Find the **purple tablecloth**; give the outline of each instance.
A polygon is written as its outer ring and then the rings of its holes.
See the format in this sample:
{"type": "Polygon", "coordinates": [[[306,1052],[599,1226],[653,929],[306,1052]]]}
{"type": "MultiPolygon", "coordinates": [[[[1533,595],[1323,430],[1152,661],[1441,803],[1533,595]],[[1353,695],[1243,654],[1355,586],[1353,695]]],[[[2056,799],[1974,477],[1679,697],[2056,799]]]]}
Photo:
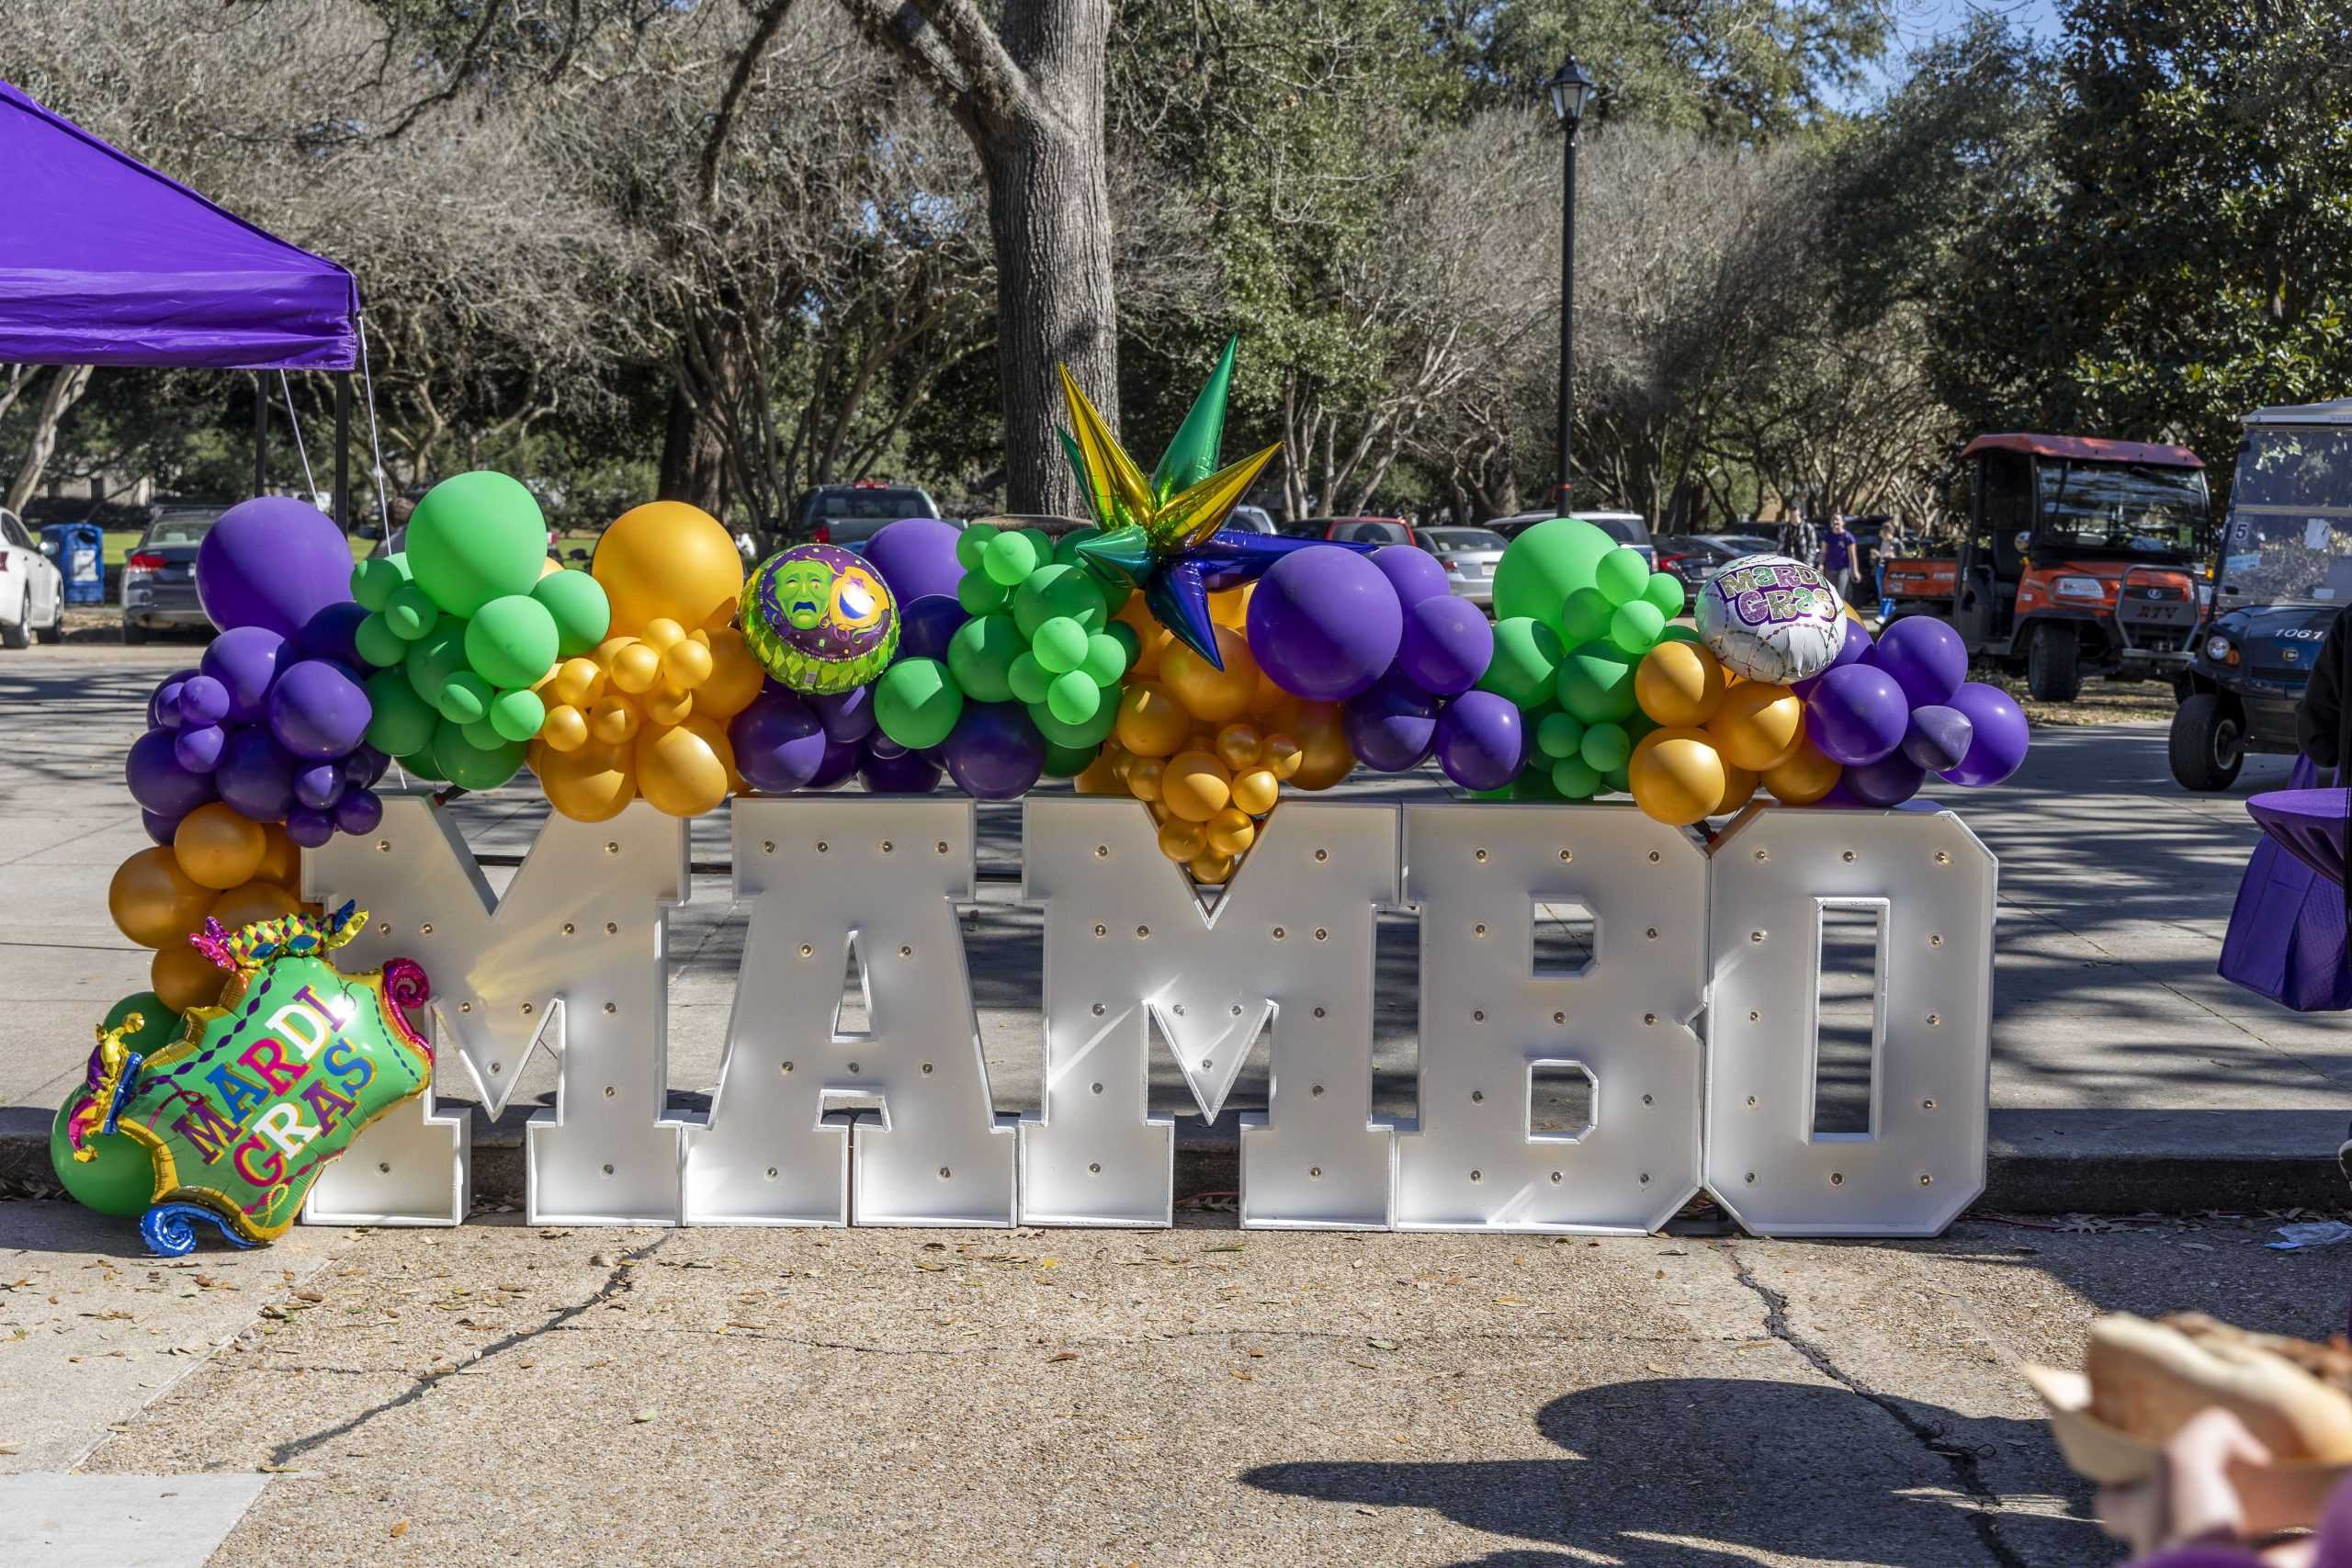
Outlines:
{"type": "Polygon", "coordinates": [[[2248,799],[2247,808],[2263,830],[2307,866],[2338,886],[2344,882],[2346,826],[2346,789],[2339,787],[2294,789],[2260,794],[2248,799]]]}

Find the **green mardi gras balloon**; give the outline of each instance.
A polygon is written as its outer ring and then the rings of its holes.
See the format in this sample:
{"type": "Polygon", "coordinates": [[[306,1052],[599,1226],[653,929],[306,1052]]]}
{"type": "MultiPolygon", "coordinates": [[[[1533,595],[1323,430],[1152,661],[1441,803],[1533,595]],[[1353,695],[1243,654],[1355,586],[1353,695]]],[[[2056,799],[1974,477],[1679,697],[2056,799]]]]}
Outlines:
{"type": "Polygon", "coordinates": [[[150,1250],[169,1258],[193,1250],[201,1219],[243,1247],[274,1239],[291,1226],[320,1172],[377,1119],[424,1092],[430,1080],[433,1053],[400,1011],[429,999],[424,972],[404,957],[366,974],[345,976],[326,957],[366,928],[367,913],[347,903],[325,922],[299,913],[227,931],[212,920],[189,941],[232,976],[218,1006],[189,1010],[179,1040],[144,1057],[130,1046],[140,1026],[135,1017],[99,1031],[86,1085],[67,1103],[66,1137],[75,1161],[94,1160],[99,1134],[120,1133],[143,1148],[153,1166],[152,1202],[140,1223],[150,1250]]]}

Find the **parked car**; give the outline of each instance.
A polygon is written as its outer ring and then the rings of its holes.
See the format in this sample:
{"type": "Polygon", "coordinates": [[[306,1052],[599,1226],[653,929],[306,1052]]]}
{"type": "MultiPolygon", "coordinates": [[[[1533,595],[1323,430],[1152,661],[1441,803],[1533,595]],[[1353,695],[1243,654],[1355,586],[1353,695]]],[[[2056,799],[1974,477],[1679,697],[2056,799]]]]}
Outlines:
{"type": "MultiPolygon", "coordinates": [[[[1566,514],[1599,526],[1622,544],[1639,549],[1656,570],[1658,557],[1643,517],[1631,512],[1578,510],[1566,514]]],[[[1509,540],[1543,522],[1564,514],[1548,511],[1530,511],[1494,520],[1487,525],[1509,540]]]]}
{"type": "Polygon", "coordinates": [[[24,649],[36,635],[44,643],[55,642],[62,634],[64,596],[62,573],[33,541],[28,529],[15,514],[0,509],[0,645],[12,649],[24,649]]]}
{"type": "Polygon", "coordinates": [[[939,518],[941,514],[932,496],[922,488],[861,479],[852,484],[818,486],[806,492],[796,508],[794,536],[809,542],[833,544],[857,552],[887,523],[909,517],[939,518]]]}
{"type": "Polygon", "coordinates": [[[209,627],[210,624],[198,603],[194,579],[194,564],[200,542],[226,509],[217,506],[164,509],[156,514],[125,560],[121,581],[122,637],[126,644],[143,643],[151,631],[176,627],[209,627]]]}
{"type": "Polygon", "coordinates": [[[1450,592],[1483,608],[1491,608],[1493,573],[1507,546],[1507,540],[1489,528],[1465,526],[1442,526],[1419,530],[1420,546],[1436,558],[1446,571],[1450,592]]]}
{"type": "Polygon", "coordinates": [[[1404,544],[1418,546],[1421,541],[1416,530],[1400,519],[1370,517],[1340,517],[1306,520],[1323,525],[1321,536],[1330,541],[1364,543],[1378,546],[1404,544]]]}
{"type": "Polygon", "coordinates": [[[1726,536],[1687,536],[1679,537],[1669,536],[1657,543],[1655,568],[1679,578],[1685,588],[1685,615],[1694,612],[1697,593],[1707,580],[1732,561],[1752,554],[1770,553],[1770,546],[1760,547],[1753,540],[1726,536]]]}
{"type": "Polygon", "coordinates": [[[1326,537],[1329,519],[1305,518],[1278,523],[1276,531],[1281,536],[1322,539],[1326,537]]]}
{"type": "Polygon", "coordinates": [[[1270,536],[1278,532],[1274,520],[1267,511],[1260,507],[1249,505],[1237,505],[1232,510],[1225,525],[1240,531],[1270,536]]]}

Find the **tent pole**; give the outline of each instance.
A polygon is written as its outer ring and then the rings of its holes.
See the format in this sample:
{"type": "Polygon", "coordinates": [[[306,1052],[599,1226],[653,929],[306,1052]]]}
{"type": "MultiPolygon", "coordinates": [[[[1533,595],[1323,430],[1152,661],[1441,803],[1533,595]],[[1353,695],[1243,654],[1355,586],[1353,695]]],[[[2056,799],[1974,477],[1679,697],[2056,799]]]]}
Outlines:
{"type": "Polygon", "coordinates": [[[252,493],[257,496],[266,492],[266,454],[269,419],[269,402],[261,372],[255,372],[254,386],[255,403],[254,434],[254,472],[252,493]]]}
{"type": "Polygon", "coordinates": [[[351,527],[348,447],[351,415],[351,373],[345,372],[334,378],[334,415],[333,501],[334,513],[338,527],[348,535],[351,527]]]}

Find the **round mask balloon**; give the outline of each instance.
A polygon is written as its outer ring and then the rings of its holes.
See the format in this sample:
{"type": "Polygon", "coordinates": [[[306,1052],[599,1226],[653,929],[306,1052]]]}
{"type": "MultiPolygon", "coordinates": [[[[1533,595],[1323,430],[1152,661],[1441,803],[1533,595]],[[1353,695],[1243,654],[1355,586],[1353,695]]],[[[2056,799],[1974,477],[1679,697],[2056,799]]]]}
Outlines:
{"type": "Polygon", "coordinates": [[[899,633],[895,599],[877,573],[853,553],[834,546],[811,544],[791,547],[769,558],[755,570],[745,591],[742,619],[745,638],[759,661],[780,684],[806,694],[835,694],[873,679],[888,666],[898,647],[899,633]]]}
{"type": "Polygon", "coordinates": [[[1736,558],[1707,581],[1699,594],[1695,615],[1701,638],[1724,666],[1746,679],[1784,684],[1815,675],[1835,661],[1849,626],[1840,596],[1818,570],[1787,557],[1760,554],[1736,558]]]}

